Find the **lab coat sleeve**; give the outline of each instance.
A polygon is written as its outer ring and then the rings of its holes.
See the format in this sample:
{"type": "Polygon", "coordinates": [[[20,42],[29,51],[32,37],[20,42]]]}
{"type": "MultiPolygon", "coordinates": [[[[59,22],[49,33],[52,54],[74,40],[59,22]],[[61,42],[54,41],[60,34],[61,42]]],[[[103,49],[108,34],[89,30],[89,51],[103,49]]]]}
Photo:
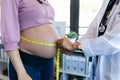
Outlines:
{"type": "Polygon", "coordinates": [[[115,16],[115,17],[113,21],[113,24],[109,26],[111,26],[111,30],[106,31],[104,35],[99,37],[90,38],[88,37],[85,39],[81,41],[81,45],[85,55],[88,56],[102,55],[100,56],[105,55],[113,55],[119,52],[120,52],[120,9],[119,7],[119,11],[115,16]]]}
{"type": "Polygon", "coordinates": [[[96,17],[92,22],[88,28],[88,29],[85,35],[79,39],[78,38],[77,42],[81,43],[82,49],[85,55],[85,56],[89,57],[87,56],[93,56],[94,55],[90,48],[91,43],[90,45],[89,42],[91,40],[92,40],[97,37],[97,34],[94,33],[98,33],[96,29],[97,23],[97,19],[96,21],[97,17],[96,17]]]}

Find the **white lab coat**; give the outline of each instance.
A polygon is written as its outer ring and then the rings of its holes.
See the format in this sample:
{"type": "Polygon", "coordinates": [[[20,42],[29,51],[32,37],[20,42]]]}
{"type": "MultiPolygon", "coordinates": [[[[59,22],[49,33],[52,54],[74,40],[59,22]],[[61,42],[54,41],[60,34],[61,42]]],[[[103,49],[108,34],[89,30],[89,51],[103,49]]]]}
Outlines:
{"type": "Polygon", "coordinates": [[[97,67],[96,78],[96,80],[120,80],[120,1],[118,5],[115,5],[110,14],[110,16],[108,20],[107,29],[103,36],[97,37],[98,33],[98,27],[102,17],[104,13],[106,8],[109,1],[110,0],[104,0],[103,3],[103,4],[98,14],[90,25],[86,34],[80,39],[77,41],[81,43],[82,49],[86,57],[98,55],[100,56],[97,67]]]}

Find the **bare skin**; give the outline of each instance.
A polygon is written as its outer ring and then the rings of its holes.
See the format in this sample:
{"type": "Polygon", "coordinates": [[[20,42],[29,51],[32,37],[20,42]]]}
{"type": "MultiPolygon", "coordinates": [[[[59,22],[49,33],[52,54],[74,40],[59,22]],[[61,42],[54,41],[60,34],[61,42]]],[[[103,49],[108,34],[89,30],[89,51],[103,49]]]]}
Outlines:
{"type": "Polygon", "coordinates": [[[27,73],[24,67],[20,57],[18,49],[12,51],[8,51],[8,54],[11,61],[14,66],[15,69],[17,73],[18,79],[19,80],[32,80],[32,79],[27,73]],[[23,76],[24,76],[24,77],[23,78],[23,76]]]}
{"type": "MultiPolygon", "coordinates": [[[[57,41],[59,37],[58,33],[56,31],[53,27],[55,27],[51,24],[46,24],[44,25],[43,25],[36,27],[28,29],[21,31],[21,36],[25,37],[32,40],[43,42],[50,43],[54,43],[54,45],[57,41]]],[[[46,58],[50,58],[54,57],[54,56],[56,53],[57,48],[55,47],[46,46],[30,43],[23,40],[21,40],[19,44],[21,50],[27,52],[32,55],[35,55],[46,58]]]]}

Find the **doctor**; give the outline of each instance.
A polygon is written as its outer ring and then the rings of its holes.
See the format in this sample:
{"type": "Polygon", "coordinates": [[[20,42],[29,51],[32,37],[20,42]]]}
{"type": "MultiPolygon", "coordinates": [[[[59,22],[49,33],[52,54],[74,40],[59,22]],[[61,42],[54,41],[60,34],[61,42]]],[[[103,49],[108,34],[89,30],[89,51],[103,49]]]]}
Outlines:
{"type": "MultiPolygon", "coordinates": [[[[119,2],[120,0],[104,0],[103,3],[102,7],[99,12],[99,13],[96,17],[92,22],[89,27],[87,33],[80,39],[75,43],[73,44],[69,42],[66,38],[59,39],[57,43],[61,50],[67,54],[71,54],[73,50],[78,49],[82,49],[86,57],[95,56],[99,56],[98,58],[96,70],[96,80],[120,80],[120,2],[119,2]],[[109,2],[116,2],[111,6],[114,6],[110,8],[112,9],[108,9],[107,16],[106,16],[103,15],[106,13],[107,7],[109,3],[110,6],[109,2]],[[104,16],[104,18],[102,17],[104,16]]],[[[95,78],[93,79],[95,80],[95,78]]],[[[93,80],[92,78],[91,80],[93,80]]]]}

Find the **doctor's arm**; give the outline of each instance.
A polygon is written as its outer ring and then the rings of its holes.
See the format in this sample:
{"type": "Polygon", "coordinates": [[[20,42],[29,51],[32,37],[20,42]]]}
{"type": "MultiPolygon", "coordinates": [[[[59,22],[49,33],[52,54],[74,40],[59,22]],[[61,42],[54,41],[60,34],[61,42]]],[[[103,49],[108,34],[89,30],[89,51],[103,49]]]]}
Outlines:
{"type": "Polygon", "coordinates": [[[69,54],[73,54],[71,53],[75,50],[77,50],[81,49],[80,43],[76,42],[74,43],[70,42],[68,38],[64,37],[64,38],[59,39],[56,44],[58,45],[56,46],[60,48],[62,53],[69,54]]]}
{"type": "Polygon", "coordinates": [[[81,46],[80,41],[85,40],[89,38],[92,38],[96,35],[94,34],[96,30],[95,28],[96,24],[96,20],[94,19],[95,20],[91,23],[91,27],[89,27],[87,33],[80,39],[76,42],[74,43],[72,43],[68,40],[70,39],[65,38],[67,37],[62,38],[57,41],[57,47],[59,47],[60,48],[62,53],[69,54],[73,54],[71,53],[75,50],[81,50],[81,46]]]}
{"type": "Polygon", "coordinates": [[[120,50],[120,14],[116,14],[116,16],[113,20],[112,24],[108,26],[112,28],[108,30],[107,30],[104,35],[101,36],[96,38],[87,39],[81,42],[82,49],[84,52],[86,56],[90,56],[101,55],[112,55],[118,53],[120,50]]]}

